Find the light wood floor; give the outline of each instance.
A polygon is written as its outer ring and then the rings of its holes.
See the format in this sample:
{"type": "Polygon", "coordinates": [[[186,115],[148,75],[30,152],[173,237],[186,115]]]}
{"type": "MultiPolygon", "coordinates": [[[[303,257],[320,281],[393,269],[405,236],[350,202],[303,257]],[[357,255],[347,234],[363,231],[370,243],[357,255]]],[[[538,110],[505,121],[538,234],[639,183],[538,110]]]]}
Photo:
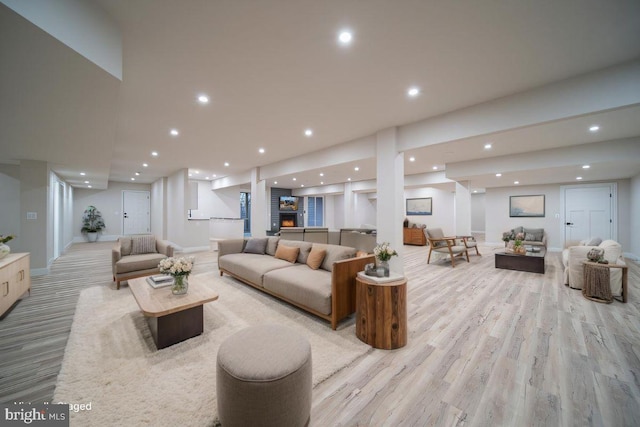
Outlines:
{"type": "MultiPolygon", "coordinates": [[[[445,262],[426,264],[427,248],[405,246],[405,272],[408,278],[409,343],[406,347],[392,351],[375,350],[313,389],[312,426],[449,425],[509,426],[532,425],[581,425],[624,426],[640,425],[640,268],[635,264],[630,267],[630,299],[628,303],[600,304],[584,299],[580,292],[563,286],[560,254],[548,253],[545,275],[494,269],[492,248],[481,246],[482,257],[472,256],[470,263],[460,262],[453,269],[445,262]]],[[[0,402],[27,401],[38,402],[51,400],[80,290],[98,284],[111,287],[110,260],[111,243],[77,244],[53,264],[50,275],[34,278],[32,296],[24,299],[0,324],[0,402]]],[[[196,254],[196,273],[216,269],[215,254],[206,252],[196,254]]],[[[354,327],[352,318],[339,327],[354,327]]]]}

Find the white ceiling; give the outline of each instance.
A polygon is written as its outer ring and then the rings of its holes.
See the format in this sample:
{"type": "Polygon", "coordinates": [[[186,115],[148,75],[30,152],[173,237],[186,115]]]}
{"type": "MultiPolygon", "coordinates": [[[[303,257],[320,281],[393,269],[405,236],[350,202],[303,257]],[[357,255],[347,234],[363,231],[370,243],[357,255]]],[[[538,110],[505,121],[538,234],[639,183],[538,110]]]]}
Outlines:
{"type": "MultiPolygon", "coordinates": [[[[141,173],[136,182],[149,183],[183,168],[201,171],[198,177],[235,174],[369,135],[388,127],[406,124],[638,58],[640,52],[640,2],[633,0],[561,0],[554,2],[523,0],[517,2],[424,0],[315,1],[91,0],[113,18],[123,33],[123,81],[119,81],[0,4],[0,160],[5,163],[28,159],[52,162],[54,170],[74,185],[83,186],[79,171],[87,171],[95,188],[105,188],[108,181],[129,181],[136,171],[141,173]],[[337,32],[345,27],[354,31],[354,43],[347,48],[336,44],[337,32]],[[415,84],[423,89],[419,98],[408,99],[406,89],[415,84]],[[211,104],[202,107],[194,100],[200,92],[211,96],[211,104]],[[313,127],[315,136],[306,139],[302,131],[313,127]],[[169,136],[170,127],[180,129],[179,137],[169,136]],[[152,149],[161,153],[156,159],[149,156],[152,149]]],[[[416,149],[405,154],[419,159],[405,165],[406,174],[424,173],[449,163],[640,135],[640,113],[637,107],[529,127],[490,136],[494,147],[489,153],[481,149],[487,135],[416,149]],[[591,135],[583,130],[595,120],[604,124],[602,133],[591,135]]],[[[320,185],[319,172],[325,172],[324,184],[375,178],[375,160],[366,159],[300,174],[275,178],[281,187],[320,185]]],[[[564,180],[554,169],[533,173],[533,181],[564,180]]],[[[640,171],[640,166],[631,164],[628,169],[614,168],[619,179],[640,171]]],[[[477,186],[487,184],[478,177],[477,186]]]]}

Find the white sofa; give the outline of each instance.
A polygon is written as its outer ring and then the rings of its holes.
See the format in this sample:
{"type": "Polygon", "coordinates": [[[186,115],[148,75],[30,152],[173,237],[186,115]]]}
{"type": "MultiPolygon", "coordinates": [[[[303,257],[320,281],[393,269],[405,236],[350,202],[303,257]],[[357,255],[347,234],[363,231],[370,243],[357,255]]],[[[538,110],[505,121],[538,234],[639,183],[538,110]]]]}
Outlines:
{"type": "MultiPolygon", "coordinates": [[[[604,240],[598,246],[588,245],[583,245],[571,246],[563,250],[562,258],[564,267],[564,283],[570,287],[576,289],[582,289],[584,281],[584,267],[582,262],[587,260],[587,255],[592,248],[599,248],[604,250],[603,258],[613,264],[625,264],[622,255],[622,248],[620,244],[613,240],[604,240]]],[[[610,275],[611,291],[614,296],[622,296],[622,273],[621,269],[616,268],[610,270],[610,275]]]]}

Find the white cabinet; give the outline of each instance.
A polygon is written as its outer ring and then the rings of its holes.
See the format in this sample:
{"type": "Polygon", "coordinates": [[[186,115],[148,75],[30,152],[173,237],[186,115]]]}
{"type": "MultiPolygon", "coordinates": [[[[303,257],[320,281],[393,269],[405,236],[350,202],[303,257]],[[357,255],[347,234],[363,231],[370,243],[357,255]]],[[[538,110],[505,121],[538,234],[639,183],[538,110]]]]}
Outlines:
{"type": "Polygon", "coordinates": [[[4,315],[7,310],[26,292],[30,292],[31,285],[30,270],[30,253],[17,253],[15,254],[10,254],[0,260],[0,316],[4,315]]]}

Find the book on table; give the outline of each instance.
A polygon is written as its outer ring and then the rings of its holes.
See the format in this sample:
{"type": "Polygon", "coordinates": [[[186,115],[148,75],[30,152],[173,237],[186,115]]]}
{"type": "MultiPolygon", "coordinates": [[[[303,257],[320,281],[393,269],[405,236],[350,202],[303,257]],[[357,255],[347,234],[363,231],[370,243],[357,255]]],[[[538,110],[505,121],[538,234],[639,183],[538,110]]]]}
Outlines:
{"type": "Polygon", "coordinates": [[[154,288],[158,288],[172,285],[174,281],[173,277],[169,275],[155,275],[147,278],[147,283],[154,288]]]}

